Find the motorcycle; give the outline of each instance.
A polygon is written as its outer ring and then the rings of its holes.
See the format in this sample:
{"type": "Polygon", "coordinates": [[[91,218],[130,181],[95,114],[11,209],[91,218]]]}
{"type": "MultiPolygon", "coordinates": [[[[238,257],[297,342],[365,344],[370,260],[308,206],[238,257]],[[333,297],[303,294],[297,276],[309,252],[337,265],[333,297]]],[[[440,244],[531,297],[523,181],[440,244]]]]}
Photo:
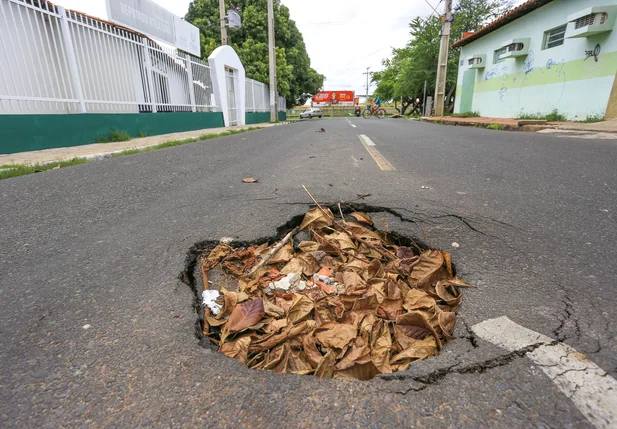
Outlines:
{"type": "Polygon", "coordinates": [[[361,109],[360,106],[356,106],[355,109],[355,113],[356,117],[360,117],[361,113],[361,109]]]}

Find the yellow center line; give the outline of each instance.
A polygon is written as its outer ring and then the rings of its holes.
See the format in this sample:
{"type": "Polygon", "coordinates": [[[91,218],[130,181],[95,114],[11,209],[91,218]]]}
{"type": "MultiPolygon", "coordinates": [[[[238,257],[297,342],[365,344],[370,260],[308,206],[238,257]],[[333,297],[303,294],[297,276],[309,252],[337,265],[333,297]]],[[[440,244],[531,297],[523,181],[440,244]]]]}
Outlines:
{"type": "Polygon", "coordinates": [[[376,148],[372,140],[365,135],[359,135],[359,138],[365,148],[375,161],[380,169],[383,171],[391,171],[396,169],[376,148]]]}

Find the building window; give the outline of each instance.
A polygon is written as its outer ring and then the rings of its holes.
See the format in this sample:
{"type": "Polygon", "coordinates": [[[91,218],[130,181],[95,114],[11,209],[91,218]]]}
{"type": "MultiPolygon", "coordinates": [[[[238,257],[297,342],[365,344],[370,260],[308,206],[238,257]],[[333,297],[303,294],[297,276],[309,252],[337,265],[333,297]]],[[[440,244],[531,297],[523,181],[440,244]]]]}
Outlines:
{"type": "Polygon", "coordinates": [[[468,63],[471,67],[471,65],[480,64],[482,63],[482,58],[478,57],[475,57],[468,60],[468,63]]]}
{"type": "Polygon", "coordinates": [[[604,24],[608,19],[608,14],[606,13],[601,13],[600,16],[600,25],[604,24]]]}
{"type": "Polygon", "coordinates": [[[514,43],[507,46],[507,48],[508,52],[519,51],[523,50],[524,46],[523,43],[514,43]]]}
{"type": "Polygon", "coordinates": [[[494,52],[494,59],[493,63],[496,64],[500,63],[505,61],[505,58],[501,58],[501,55],[505,54],[508,50],[508,47],[504,47],[495,51],[494,52]]]}
{"type": "Polygon", "coordinates": [[[543,49],[548,49],[562,45],[563,45],[567,24],[562,26],[558,27],[549,31],[545,32],[544,45],[543,49]]]}

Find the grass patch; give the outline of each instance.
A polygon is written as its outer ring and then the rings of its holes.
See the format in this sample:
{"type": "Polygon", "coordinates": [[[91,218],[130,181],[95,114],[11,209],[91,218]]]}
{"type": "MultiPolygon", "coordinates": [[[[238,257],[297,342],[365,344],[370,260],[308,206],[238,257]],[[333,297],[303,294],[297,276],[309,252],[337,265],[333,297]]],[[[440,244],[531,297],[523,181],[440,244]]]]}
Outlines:
{"type": "Polygon", "coordinates": [[[499,124],[491,124],[486,127],[486,128],[492,130],[500,130],[500,131],[505,129],[505,127],[503,125],[499,124]]]}
{"type": "Polygon", "coordinates": [[[250,131],[261,129],[260,127],[250,127],[246,129],[232,130],[223,132],[218,134],[205,134],[197,138],[192,138],[180,140],[176,140],[142,148],[129,149],[113,154],[112,157],[119,157],[127,155],[149,152],[165,148],[177,146],[196,142],[206,140],[238,134],[250,131]]]}
{"type": "MultiPolygon", "coordinates": [[[[111,130],[108,134],[96,137],[95,139],[95,143],[99,143],[118,142],[128,141],[133,138],[125,132],[120,130],[111,130]]],[[[140,134],[141,137],[141,131],[140,134]]]]}
{"type": "Polygon", "coordinates": [[[604,121],[604,117],[601,115],[589,115],[583,120],[579,122],[586,123],[595,123],[604,121]]]}
{"type": "Polygon", "coordinates": [[[564,122],[568,119],[556,109],[547,114],[537,113],[522,113],[515,119],[524,120],[545,120],[551,122],[564,122]]]}
{"type": "MultiPolygon", "coordinates": [[[[49,170],[72,166],[92,162],[96,159],[74,158],[69,160],[40,164],[12,164],[0,165],[0,180],[30,174],[37,173],[49,170]]],[[[130,149],[113,154],[112,157],[116,157],[154,151],[160,149],[192,143],[199,141],[208,140],[261,129],[261,127],[250,127],[246,129],[232,130],[217,134],[205,134],[197,138],[186,139],[182,140],[176,140],[142,148],[130,149]]]]}
{"type": "Polygon", "coordinates": [[[0,166],[0,180],[34,173],[76,165],[87,163],[94,161],[84,158],[72,158],[74,159],[44,164],[9,164],[0,166]]]}
{"type": "Polygon", "coordinates": [[[477,112],[461,112],[463,113],[458,113],[450,115],[453,117],[460,118],[465,118],[480,117],[480,114],[477,112]]]}

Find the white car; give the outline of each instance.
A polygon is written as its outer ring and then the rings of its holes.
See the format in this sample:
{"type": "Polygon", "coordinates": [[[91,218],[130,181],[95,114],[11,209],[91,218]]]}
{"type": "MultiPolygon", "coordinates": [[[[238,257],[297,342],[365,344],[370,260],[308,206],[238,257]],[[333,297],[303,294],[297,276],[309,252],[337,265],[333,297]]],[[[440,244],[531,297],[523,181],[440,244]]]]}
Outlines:
{"type": "Polygon", "coordinates": [[[323,116],[323,112],[318,108],[307,108],[305,111],[300,114],[300,118],[305,119],[303,118],[308,118],[310,119],[315,116],[320,118],[323,116]]]}

